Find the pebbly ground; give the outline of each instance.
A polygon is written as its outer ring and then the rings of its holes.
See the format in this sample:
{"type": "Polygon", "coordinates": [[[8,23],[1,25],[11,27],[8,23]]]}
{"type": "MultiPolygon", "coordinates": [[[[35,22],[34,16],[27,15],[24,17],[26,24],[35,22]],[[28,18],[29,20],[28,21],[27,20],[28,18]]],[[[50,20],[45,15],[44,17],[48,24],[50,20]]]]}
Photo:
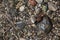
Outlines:
{"type": "Polygon", "coordinates": [[[60,0],[0,0],[0,40],[60,40],[60,0]],[[26,24],[29,23],[31,24],[26,24]],[[36,20],[35,18],[36,16],[36,20]]]}

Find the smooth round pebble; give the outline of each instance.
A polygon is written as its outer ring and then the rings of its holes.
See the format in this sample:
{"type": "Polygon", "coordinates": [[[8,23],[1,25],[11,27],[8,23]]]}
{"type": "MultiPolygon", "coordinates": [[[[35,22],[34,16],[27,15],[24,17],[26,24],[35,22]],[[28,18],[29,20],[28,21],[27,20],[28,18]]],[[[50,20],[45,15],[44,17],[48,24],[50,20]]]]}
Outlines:
{"type": "Polygon", "coordinates": [[[20,7],[19,10],[20,11],[24,11],[25,7],[25,5],[24,5],[20,7]]]}

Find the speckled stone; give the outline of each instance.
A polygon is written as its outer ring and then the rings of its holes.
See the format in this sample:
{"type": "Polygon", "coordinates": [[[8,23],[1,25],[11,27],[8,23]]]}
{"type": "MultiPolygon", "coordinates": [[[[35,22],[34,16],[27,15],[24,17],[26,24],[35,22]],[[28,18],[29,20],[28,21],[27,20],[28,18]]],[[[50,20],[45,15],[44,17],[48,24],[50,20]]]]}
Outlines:
{"type": "Polygon", "coordinates": [[[45,33],[49,33],[52,28],[52,26],[51,22],[50,22],[48,17],[47,16],[43,17],[43,20],[39,23],[36,25],[38,26],[41,31],[42,29],[45,33]]]}
{"type": "Polygon", "coordinates": [[[18,22],[15,24],[21,29],[25,27],[26,25],[26,23],[22,21],[18,22]]]}

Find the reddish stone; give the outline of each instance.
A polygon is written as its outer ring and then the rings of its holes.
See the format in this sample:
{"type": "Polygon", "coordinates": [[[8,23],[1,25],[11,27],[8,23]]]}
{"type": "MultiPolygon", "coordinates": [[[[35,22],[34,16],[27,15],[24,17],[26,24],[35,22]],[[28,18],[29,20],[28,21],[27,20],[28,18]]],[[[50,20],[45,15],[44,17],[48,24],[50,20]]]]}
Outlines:
{"type": "Polygon", "coordinates": [[[37,2],[34,0],[29,0],[29,3],[33,6],[35,6],[37,2]]]}
{"type": "Polygon", "coordinates": [[[41,13],[42,14],[38,14],[36,18],[36,21],[39,22],[40,22],[45,14],[41,13]]]}

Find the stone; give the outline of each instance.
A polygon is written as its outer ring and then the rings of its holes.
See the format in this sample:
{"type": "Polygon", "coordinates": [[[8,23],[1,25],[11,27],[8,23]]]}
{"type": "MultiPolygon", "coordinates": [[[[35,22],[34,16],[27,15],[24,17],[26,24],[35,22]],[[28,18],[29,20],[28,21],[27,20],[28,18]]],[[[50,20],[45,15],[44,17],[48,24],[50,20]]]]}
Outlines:
{"type": "Polygon", "coordinates": [[[48,20],[51,20],[46,16],[44,17],[43,17],[42,21],[38,23],[37,24],[37,25],[39,29],[39,30],[43,30],[45,33],[49,33],[50,32],[52,28],[52,23],[48,20]]]}
{"type": "Polygon", "coordinates": [[[21,29],[25,27],[26,25],[26,23],[22,21],[18,22],[15,24],[21,29]]]}
{"type": "Polygon", "coordinates": [[[48,2],[48,0],[44,0],[44,2],[48,2]]]}
{"type": "Polygon", "coordinates": [[[50,2],[48,2],[48,6],[49,10],[54,11],[58,10],[57,9],[56,5],[50,2]]]}
{"type": "Polygon", "coordinates": [[[29,3],[33,6],[35,6],[37,4],[35,0],[29,0],[29,3]]]}
{"type": "Polygon", "coordinates": [[[35,8],[36,15],[37,14],[41,13],[40,12],[40,8],[36,7],[35,8]]]}
{"type": "Polygon", "coordinates": [[[30,36],[33,34],[30,32],[29,31],[27,35],[30,36]]]}
{"type": "Polygon", "coordinates": [[[24,5],[20,7],[19,10],[20,11],[22,12],[23,10],[24,12],[25,6],[26,5],[24,5]]]}
{"type": "Polygon", "coordinates": [[[39,3],[42,3],[44,1],[42,0],[36,0],[38,4],[39,3]]]}
{"type": "Polygon", "coordinates": [[[44,6],[43,4],[42,9],[45,13],[47,10],[47,6],[44,6]]]}

